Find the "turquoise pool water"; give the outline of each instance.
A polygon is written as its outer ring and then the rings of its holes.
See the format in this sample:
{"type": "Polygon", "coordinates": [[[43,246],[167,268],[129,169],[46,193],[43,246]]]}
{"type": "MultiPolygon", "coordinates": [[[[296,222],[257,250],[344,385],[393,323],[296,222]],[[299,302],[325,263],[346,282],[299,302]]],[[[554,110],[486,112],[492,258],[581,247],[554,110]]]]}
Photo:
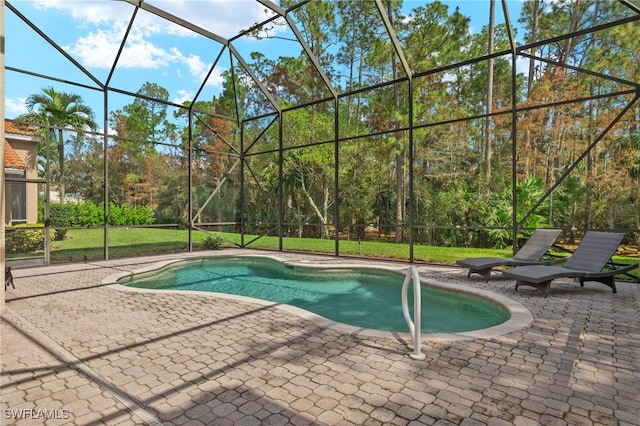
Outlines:
{"type": "MultiPolygon", "coordinates": [[[[217,257],[185,262],[163,268],[157,271],[139,274],[119,280],[120,284],[139,288],[171,290],[191,290],[224,293],[244,296],[296,306],[337,322],[358,327],[387,331],[408,332],[408,327],[401,312],[401,290],[404,276],[390,271],[367,269],[320,269],[286,265],[272,259],[255,257],[217,257]]],[[[458,292],[452,292],[422,285],[422,331],[426,333],[450,333],[478,330],[501,324],[510,318],[509,313],[502,307],[479,297],[458,292]]],[[[409,292],[410,311],[413,306],[411,286],[409,292]]]]}

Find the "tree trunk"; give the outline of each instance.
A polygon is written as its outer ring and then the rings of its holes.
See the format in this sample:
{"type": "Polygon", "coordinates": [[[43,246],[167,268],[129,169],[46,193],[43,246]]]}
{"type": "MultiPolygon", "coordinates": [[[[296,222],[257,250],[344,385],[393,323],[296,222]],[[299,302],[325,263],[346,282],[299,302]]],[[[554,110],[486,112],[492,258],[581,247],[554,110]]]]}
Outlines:
{"type": "MultiPolygon", "coordinates": [[[[593,173],[593,154],[591,150],[587,155],[586,176],[585,212],[585,228],[591,228],[592,208],[593,173]]],[[[596,125],[597,119],[594,115],[594,110],[597,115],[597,109],[594,108],[594,104],[595,100],[590,100],[589,105],[588,146],[591,146],[593,135],[596,125]]],[[[596,1],[593,19],[593,25],[595,26],[597,22],[599,7],[599,2],[596,1]]],[[[592,80],[589,88],[590,92],[590,96],[593,96],[595,90],[594,83],[592,80]]],[[[593,45],[595,42],[595,36],[592,32],[590,40],[593,45]]]]}
{"type": "Polygon", "coordinates": [[[329,237],[327,224],[328,214],[328,206],[329,192],[325,184],[324,187],[323,208],[324,214],[322,212],[313,199],[313,198],[307,189],[304,177],[300,178],[301,188],[307,200],[316,214],[320,221],[321,225],[321,238],[326,239],[329,237]]]}
{"type": "MultiPolygon", "coordinates": [[[[538,20],[539,10],[539,6],[540,0],[534,0],[533,7],[532,25],[530,39],[530,43],[534,43],[537,39],[538,20]]],[[[528,74],[527,87],[528,93],[531,91],[534,79],[535,69],[535,61],[532,57],[529,61],[529,67],[528,74]]],[[[532,56],[534,56],[537,48],[533,47],[530,52],[532,56]]]]}
{"type": "MultiPolygon", "coordinates": [[[[585,213],[585,221],[584,225],[586,229],[591,227],[592,207],[593,170],[593,158],[592,149],[587,153],[586,176],[585,213]]],[[[593,100],[589,102],[589,113],[588,138],[587,142],[590,147],[592,140],[592,135],[595,126],[594,123],[595,117],[593,116],[594,112],[593,104],[593,100]]],[[[590,85],[590,94],[593,96],[594,86],[593,81],[590,85]]]]}
{"type": "MultiPolygon", "coordinates": [[[[530,38],[529,42],[533,43],[537,41],[538,23],[540,0],[534,0],[533,7],[533,12],[530,38]]],[[[535,61],[532,57],[529,61],[529,66],[527,84],[527,98],[531,98],[531,91],[533,86],[535,74],[535,61]]],[[[535,155],[526,155],[523,160],[524,162],[524,168],[525,178],[529,176],[529,171],[535,171],[535,155]],[[533,161],[530,163],[530,158],[533,161]]],[[[525,130],[525,145],[528,152],[536,153],[534,147],[532,147],[531,132],[530,130],[525,130]]],[[[537,48],[533,47],[530,52],[532,56],[534,56],[537,48]]]]}
{"type": "MultiPolygon", "coordinates": [[[[396,137],[396,141],[398,148],[395,158],[396,182],[396,221],[395,242],[398,243],[402,242],[403,238],[404,199],[403,151],[401,148],[400,138],[396,137]]],[[[393,97],[394,111],[399,111],[399,101],[398,86],[394,84],[393,97]]],[[[397,80],[397,72],[395,52],[392,51],[391,63],[392,69],[393,80],[397,80]]],[[[392,25],[392,9],[391,1],[387,1],[387,13],[392,25]]]]}
{"type": "Polygon", "coordinates": [[[65,188],[65,178],[64,173],[65,165],[64,152],[65,154],[64,143],[64,137],[62,129],[58,129],[58,141],[57,148],[58,152],[59,170],[60,175],[58,191],[59,191],[60,202],[63,203],[65,198],[66,193],[65,188]]]}
{"type": "MultiPolygon", "coordinates": [[[[493,58],[489,59],[487,77],[487,97],[486,112],[487,114],[485,126],[486,130],[485,153],[485,191],[488,195],[490,191],[491,169],[492,143],[492,120],[489,115],[492,113],[493,93],[493,84],[494,62],[493,58]]],[[[488,33],[488,54],[491,55],[494,51],[494,27],[495,5],[495,0],[490,0],[489,32],[488,33]]]]}

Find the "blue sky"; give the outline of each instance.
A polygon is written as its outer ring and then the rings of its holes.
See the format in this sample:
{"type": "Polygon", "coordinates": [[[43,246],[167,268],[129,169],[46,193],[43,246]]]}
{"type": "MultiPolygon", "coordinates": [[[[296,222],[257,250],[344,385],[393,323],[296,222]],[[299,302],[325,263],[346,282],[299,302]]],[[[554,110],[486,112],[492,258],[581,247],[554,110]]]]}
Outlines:
{"type": "MultiPolygon", "coordinates": [[[[109,0],[9,0],[10,4],[55,42],[86,70],[87,75],[45,41],[10,10],[5,7],[6,66],[28,70],[33,73],[53,76],[60,80],[76,82],[88,87],[83,87],[50,81],[36,76],[26,75],[9,70],[5,72],[5,114],[8,119],[25,112],[24,100],[31,94],[40,92],[43,87],[53,85],[57,90],[78,93],[96,112],[100,123],[104,110],[102,93],[94,80],[104,83],[110,78],[109,85],[134,93],[147,81],[156,82],[170,92],[170,101],[179,104],[194,97],[212,64],[222,50],[222,45],[155,16],[145,11],[139,12],[115,71],[110,77],[111,68],[134,8],[128,2],[109,0]]],[[[146,0],[145,2],[225,38],[233,37],[240,31],[271,16],[265,7],[255,0],[146,0]]],[[[282,39],[262,40],[244,38],[234,41],[234,45],[248,62],[250,52],[259,50],[274,59],[284,52],[299,52],[299,45],[282,39]]],[[[458,6],[463,14],[471,17],[472,31],[477,32],[488,23],[489,2],[485,0],[442,1],[452,9],[458,6]]],[[[219,72],[229,68],[228,54],[220,57],[216,70],[207,81],[200,98],[209,99],[219,93],[221,81],[219,72]]],[[[109,109],[114,110],[132,102],[132,97],[114,94],[109,99],[109,109]]],[[[508,1],[512,22],[517,24],[521,0],[508,1]]],[[[427,4],[428,0],[404,0],[405,11],[427,4]]],[[[274,25],[272,31],[285,38],[293,36],[285,28],[274,25]]],[[[497,1],[496,24],[503,22],[501,2],[497,1]]]]}

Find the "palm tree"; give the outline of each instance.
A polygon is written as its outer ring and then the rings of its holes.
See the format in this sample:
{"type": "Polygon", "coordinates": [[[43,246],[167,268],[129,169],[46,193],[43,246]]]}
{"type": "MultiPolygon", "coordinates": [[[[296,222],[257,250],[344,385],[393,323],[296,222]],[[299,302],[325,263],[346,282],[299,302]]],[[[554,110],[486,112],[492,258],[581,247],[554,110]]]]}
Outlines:
{"type": "Polygon", "coordinates": [[[51,138],[57,144],[57,156],[59,171],[59,187],[60,199],[64,200],[65,193],[64,176],[64,141],[63,130],[71,128],[75,130],[79,139],[84,129],[96,130],[95,114],[91,108],[83,103],[82,97],[74,93],[57,92],[53,87],[45,87],[41,93],[30,95],[26,101],[28,113],[21,116],[19,120],[39,125],[50,126],[51,138]]]}

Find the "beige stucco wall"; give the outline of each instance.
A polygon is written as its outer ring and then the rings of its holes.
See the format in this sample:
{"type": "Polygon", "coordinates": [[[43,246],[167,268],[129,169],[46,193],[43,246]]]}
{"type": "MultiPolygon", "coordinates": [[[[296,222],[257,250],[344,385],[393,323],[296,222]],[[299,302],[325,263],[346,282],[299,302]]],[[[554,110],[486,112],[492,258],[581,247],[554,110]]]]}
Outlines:
{"type": "MultiPolygon", "coordinates": [[[[21,136],[5,134],[6,138],[27,167],[26,174],[26,179],[37,179],[37,157],[38,137],[21,136]]],[[[27,223],[32,224],[37,223],[38,215],[38,185],[34,183],[28,183],[26,187],[26,203],[27,223]]],[[[6,199],[5,212],[6,224],[11,219],[10,214],[11,208],[10,204],[11,196],[9,186],[6,189],[6,199]]]]}

